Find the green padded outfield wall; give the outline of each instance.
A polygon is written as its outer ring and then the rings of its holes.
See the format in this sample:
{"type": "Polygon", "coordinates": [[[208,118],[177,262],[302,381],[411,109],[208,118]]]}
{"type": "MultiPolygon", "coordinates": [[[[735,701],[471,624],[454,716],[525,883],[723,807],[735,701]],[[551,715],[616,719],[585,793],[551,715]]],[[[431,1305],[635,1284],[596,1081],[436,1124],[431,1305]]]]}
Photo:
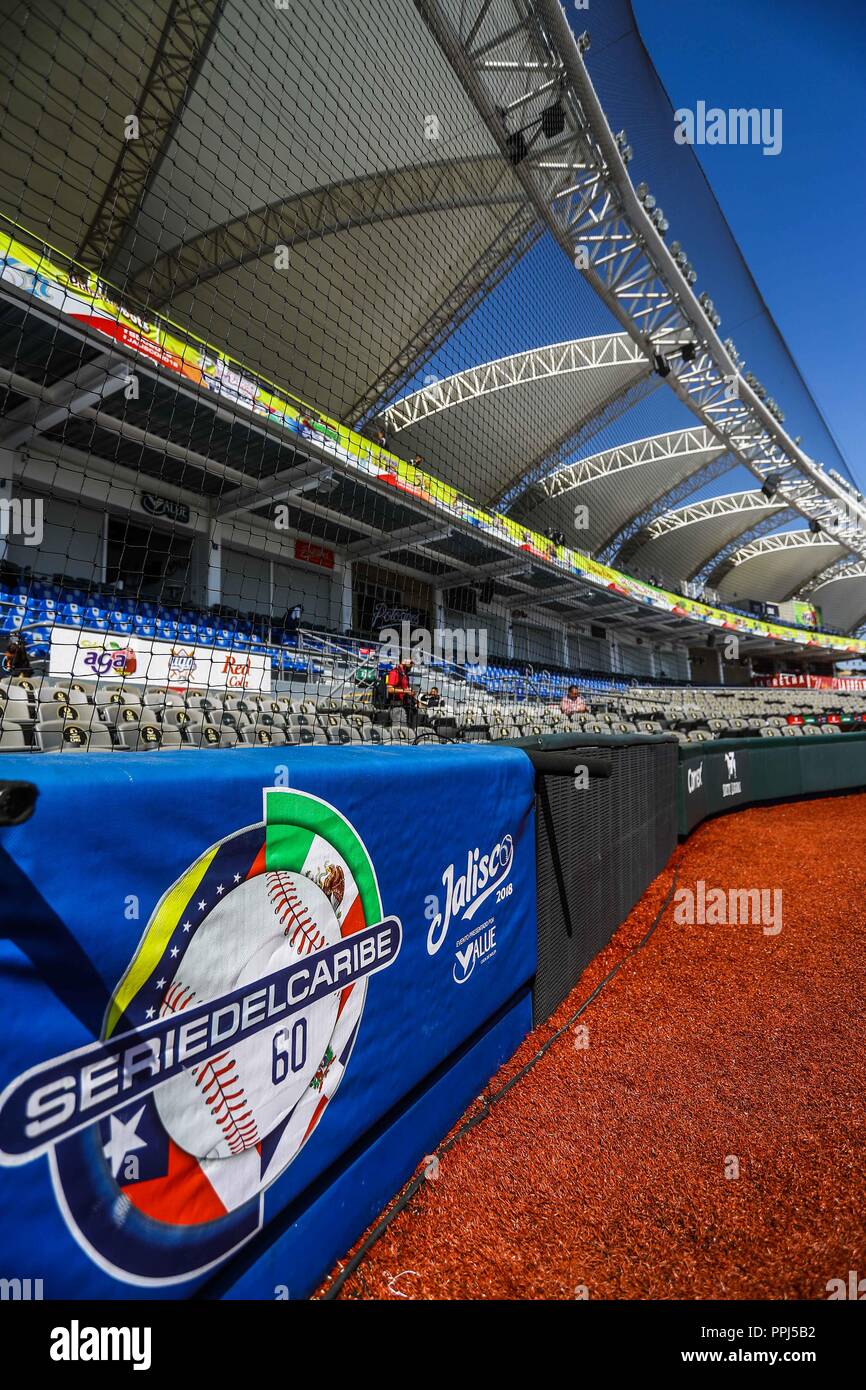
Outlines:
{"type": "Polygon", "coordinates": [[[683,838],[706,817],[758,803],[866,787],[866,732],[831,736],[724,740],[681,746],[678,798],[678,828],[683,838]]]}

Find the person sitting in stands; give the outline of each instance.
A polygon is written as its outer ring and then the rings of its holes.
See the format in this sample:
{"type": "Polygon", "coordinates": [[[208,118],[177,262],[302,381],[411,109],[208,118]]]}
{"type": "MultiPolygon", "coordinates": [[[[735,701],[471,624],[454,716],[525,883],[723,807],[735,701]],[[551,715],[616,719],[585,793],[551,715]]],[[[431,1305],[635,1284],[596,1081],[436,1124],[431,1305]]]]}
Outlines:
{"type": "Polygon", "coordinates": [[[8,644],[2,659],[2,673],[7,674],[28,676],[32,674],[32,670],[24,636],[19,633],[12,636],[8,644]]]}
{"type": "Polygon", "coordinates": [[[587,706],[576,685],[571,685],[560,703],[560,709],[562,713],[569,715],[586,712],[587,706]]]}
{"type": "Polygon", "coordinates": [[[426,708],[436,708],[442,705],[442,699],[437,687],[433,686],[430,690],[424,693],[419,696],[419,703],[426,708]]]}
{"type": "Polygon", "coordinates": [[[286,612],[283,625],[285,636],[296,636],[300,628],[303,612],[303,605],[297,604],[286,612]]]}

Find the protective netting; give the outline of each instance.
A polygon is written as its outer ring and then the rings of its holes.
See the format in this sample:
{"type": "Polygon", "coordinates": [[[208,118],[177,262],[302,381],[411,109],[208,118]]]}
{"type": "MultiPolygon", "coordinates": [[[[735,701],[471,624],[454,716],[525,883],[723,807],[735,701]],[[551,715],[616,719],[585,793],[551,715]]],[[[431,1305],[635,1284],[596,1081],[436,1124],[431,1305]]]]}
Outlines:
{"type": "MultiPolygon", "coordinates": [[[[613,130],[626,127],[635,155],[629,171],[635,184],[645,179],[672,224],[668,240],[675,236],[688,250],[699,273],[699,288],[708,290],[722,317],[721,334],[732,337],[748,366],[785,410],[785,427],[792,437],[800,435],[809,454],[856,483],[847,461],[806,384],[796,362],[756,284],[691,145],[673,143],[671,133],[675,125],[673,107],[644,44],[631,0],[606,0],[584,16],[592,36],[592,48],[588,57],[593,81],[613,130]]],[[[767,207],[760,214],[772,218],[775,212],[767,207]]]]}
{"type": "MultiPolygon", "coordinates": [[[[554,243],[422,13],[410,0],[266,0],[157,0],[135,7],[113,0],[4,4],[0,80],[0,620],[6,652],[0,743],[4,748],[167,747],[515,734],[564,716],[609,719],[628,680],[689,680],[689,642],[646,614],[646,606],[706,617],[687,574],[645,574],[640,584],[594,561],[616,562],[648,507],[710,485],[701,453],[655,488],[625,468],[606,492],[564,493],[554,504],[544,481],[574,461],[696,423],[554,243]],[[581,688],[566,712],[559,703],[572,683],[581,688]],[[409,651],[416,670],[393,669],[409,651]]],[[[689,182],[690,240],[702,243],[702,261],[728,261],[751,357],[764,347],[778,358],[776,389],[815,437],[823,427],[768,316],[754,315],[753,288],[706,193],[701,214],[689,182]]],[[[597,14],[600,89],[616,120],[642,51],[613,4],[597,14]]],[[[638,156],[654,167],[653,110],[643,118],[638,156]]],[[[470,23],[466,6],[451,0],[443,6],[456,25],[470,23]]],[[[661,100],[644,72],[640,104],[661,100]]]]}

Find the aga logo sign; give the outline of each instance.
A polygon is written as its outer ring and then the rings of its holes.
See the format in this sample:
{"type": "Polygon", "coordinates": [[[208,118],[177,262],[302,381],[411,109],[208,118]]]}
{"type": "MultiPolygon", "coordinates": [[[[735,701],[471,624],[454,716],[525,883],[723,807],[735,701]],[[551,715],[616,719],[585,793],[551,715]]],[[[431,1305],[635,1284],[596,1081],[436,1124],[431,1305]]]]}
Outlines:
{"type": "Polygon", "coordinates": [[[357,831],[333,806],[304,792],[268,789],[263,822],[233,833],[206,850],[162,896],[112,997],[99,1040],[33,1068],[15,1080],[0,1097],[0,1163],[18,1165],[47,1154],[59,1207],[77,1240],[103,1269],[128,1282],[150,1286],[183,1282],[222,1262],[263,1224],[265,1193],[309,1142],[347,1070],[363,1018],[369,978],[395,963],[403,939],[399,919],[384,916],[375,871],[357,831]]]}

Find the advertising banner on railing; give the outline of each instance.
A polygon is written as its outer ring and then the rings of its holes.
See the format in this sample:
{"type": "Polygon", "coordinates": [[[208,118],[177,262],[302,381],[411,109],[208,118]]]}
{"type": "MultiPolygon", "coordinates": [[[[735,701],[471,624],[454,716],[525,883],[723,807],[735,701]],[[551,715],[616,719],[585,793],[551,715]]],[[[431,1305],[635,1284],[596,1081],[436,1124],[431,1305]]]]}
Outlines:
{"type": "Polygon", "coordinates": [[[680,747],[679,832],[684,836],[707,817],[757,804],[866,786],[866,737],[854,732],[830,737],[823,733],[810,737],[730,740],[680,747]]]}
{"type": "Polygon", "coordinates": [[[19,237],[0,232],[0,280],[115,344],[275,427],[311,440],[342,465],[512,547],[538,562],[582,578],[638,603],[729,631],[844,653],[866,653],[866,641],[803,630],[718,608],[640,581],[526,528],[511,517],[489,511],[452,486],[400,458],[248,370],[226,354],[167,321],[143,315],[114,297],[116,292],[93,273],[73,263],[64,269],[62,254],[52,249],[50,258],[26,245],[19,237]]]}
{"type": "Polygon", "coordinates": [[[800,626],[804,628],[816,629],[820,627],[822,622],[821,610],[814,605],[804,601],[794,600],[791,605],[793,620],[800,626]]]}
{"type": "Polygon", "coordinates": [[[770,676],[756,676],[753,680],[753,684],[765,687],[845,691],[854,692],[866,692],[866,678],[838,676],[833,677],[800,673],[777,673],[770,676]]]}
{"type": "Polygon", "coordinates": [[[180,691],[188,689],[216,689],[239,693],[246,691],[268,693],[271,688],[271,659],[269,655],[255,654],[242,649],[230,650],[206,647],[193,643],[171,642],[57,625],[52,629],[49,662],[49,676],[89,681],[103,680],[109,683],[132,683],[166,687],[180,691]]]}
{"type": "MultiPolygon", "coordinates": [[[[257,1276],[248,1296],[273,1298],[275,1281],[297,1296],[309,1291],[390,1197],[356,1176],[365,1146],[375,1146],[378,1166],[389,1164],[389,1134],[402,1105],[419,1107],[427,1088],[520,1001],[525,1033],[530,1025],[529,988],[536,964],[534,784],[531,762],[517,749],[294,749],[289,766],[276,763],[274,750],[29,758],[9,754],[3,776],[35,783],[38,795],[30,821],[0,831],[3,890],[0,914],[8,948],[0,962],[0,1004],[6,1021],[0,1085],[0,1253],[4,1277],[41,1279],[45,1298],[187,1297],[232,1260],[230,1282],[244,1278],[271,1244],[269,1226],[286,1239],[278,1266],[257,1276]],[[347,1166],[350,1176],[333,1204],[319,1200],[347,1166]],[[321,1215],[296,1236],[311,1204],[321,1215]]],[[[441,1114],[442,1130],[415,1142],[436,1144],[507,1053],[441,1114]]],[[[425,1154],[423,1146],[409,1157],[409,1173],[425,1154]]]]}

